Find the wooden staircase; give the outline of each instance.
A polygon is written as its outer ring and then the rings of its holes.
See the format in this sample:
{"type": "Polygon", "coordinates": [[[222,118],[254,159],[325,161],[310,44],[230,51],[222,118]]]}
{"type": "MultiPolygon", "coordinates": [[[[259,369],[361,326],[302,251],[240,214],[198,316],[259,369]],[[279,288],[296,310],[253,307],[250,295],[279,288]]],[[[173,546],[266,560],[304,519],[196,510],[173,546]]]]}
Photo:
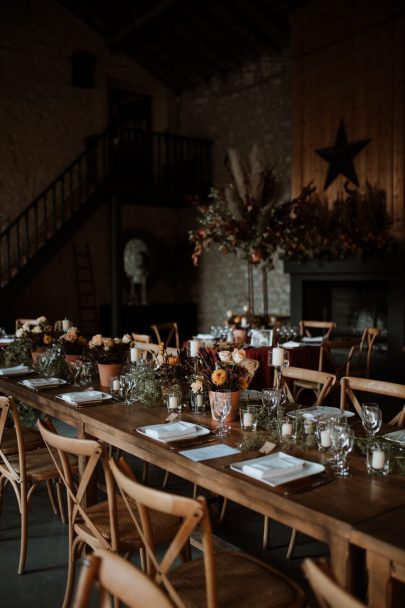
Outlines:
{"type": "Polygon", "coordinates": [[[110,201],[113,193],[120,197],[131,196],[132,201],[138,192],[142,204],[146,200],[152,204],[178,205],[183,203],[185,195],[207,194],[211,181],[211,141],[127,128],[109,128],[101,134],[88,139],[86,149],[31,203],[0,233],[0,292],[2,296],[15,287],[19,287],[44,265],[52,254],[65,244],[101,203],[110,201]]]}

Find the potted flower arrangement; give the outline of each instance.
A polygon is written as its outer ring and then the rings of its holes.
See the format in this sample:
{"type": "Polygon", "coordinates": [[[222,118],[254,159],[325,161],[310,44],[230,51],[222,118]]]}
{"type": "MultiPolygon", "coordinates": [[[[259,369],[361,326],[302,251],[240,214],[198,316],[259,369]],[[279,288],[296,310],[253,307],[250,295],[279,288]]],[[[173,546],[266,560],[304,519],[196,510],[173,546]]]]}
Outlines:
{"type": "Polygon", "coordinates": [[[44,349],[46,347],[50,347],[53,341],[52,328],[45,316],[41,316],[36,319],[34,324],[30,323],[26,323],[16,331],[16,337],[22,340],[30,343],[34,361],[44,349]]]}
{"type": "Polygon", "coordinates": [[[79,359],[83,353],[84,349],[87,344],[87,339],[82,335],[80,333],[77,327],[72,327],[66,332],[59,336],[58,341],[62,347],[67,361],[74,361],[79,359]]]}
{"type": "Polygon", "coordinates": [[[89,354],[97,362],[99,373],[101,386],[109,386],[110,377],[115,376],[120,374],[123,364],[127,359],[131,341],[131,337],[127,334],[120,338],[105,337],[100,334],[95,334],[88,343],[89,354]]]}
{"type": "Polygon", "coordinates": [[[204,385],[208,388],[211,411],[213,411],[213,404],[215,397],[217,391],[230,393],[231,401],[231,409],[226,418],[227,421],[235,420],[239,406],[240,390],[246,390],[257,367],[257,362],[246,358],[246,353],[242,350],[235,349],[231,352],[226,350],[217,352],[215,350],[201,348],[199,354],[199,371],[204,385]]]}

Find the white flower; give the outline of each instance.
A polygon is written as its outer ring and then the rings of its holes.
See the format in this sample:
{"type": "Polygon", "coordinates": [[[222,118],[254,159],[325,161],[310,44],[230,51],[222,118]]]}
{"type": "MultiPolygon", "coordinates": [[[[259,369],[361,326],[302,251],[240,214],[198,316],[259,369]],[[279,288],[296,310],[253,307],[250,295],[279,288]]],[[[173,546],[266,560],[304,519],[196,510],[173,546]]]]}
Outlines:
{"type": "Polygon", "coordinates": [[[203,388],[203,384],[201,380],[199,379],[198,379],[191,383],[191,389],[193,393],[197,393],[201,391],[203,388]]]}
{"type": "Polygon", "coordinates": [[[92,348],[97,346],[101,346],[103,342],[103,339],[101,334],[95,334],[91,339],[89,343],[89,347],[92,348]]]}
{"type": "Polygon", "coordinates": [[[128,334],[125,334],[122,339],[122,342],[126,344],[130,343],[132,341],[132,337],[128,334]]]}
{"type": "Polygon", "coordinates": [[[37,326],[38,325],[47,323],[47,318],[45,316],[41,316],[36,319],[37,326]]]}
{"type": "Polygon", "coordinates": [[[22,337],[23,333],[24,333],[23,328],[19,328],[15,333],[16,337],[22,337]]]}
{"type": "Polygon", "coordinates": [[[239,364],[246,358],[246,354],[245,350],[241,349],[239,350],[236,348],[235,348],[232,353],[232,358],[235,363],[239,364]]]}
{"type": "Polygon", "coordinates": [[[24,332],[29,331],[30,331],[31,327],[28,323],[24,323],[21,328],[24,332]]]}
{"type": "Polygon", "coordinates": [[[32,333],[38,334],[43,333],[43,332],[42,328],[38,325],[37,325],[33,327],[31,331],[32,331],[32,333]]]}
{"type": "Polygon", "coordinates": [[[231,362],[232,358],[232,356],[230,352],[225,350],[218,352],[218,356],[222,362],[231,362]]]}

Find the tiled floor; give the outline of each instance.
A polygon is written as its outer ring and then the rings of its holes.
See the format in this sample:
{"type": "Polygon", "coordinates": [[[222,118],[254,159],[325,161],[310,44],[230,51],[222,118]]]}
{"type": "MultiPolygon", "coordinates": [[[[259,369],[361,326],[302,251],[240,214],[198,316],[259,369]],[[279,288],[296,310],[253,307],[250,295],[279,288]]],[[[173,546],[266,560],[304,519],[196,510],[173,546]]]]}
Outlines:
{"type": "MultiPolygon", "coordinates": [[[[67,528],[52,512],[45,489],[41,488],[33,497],[29,525],[29,533],[27,566],[25,575],[17,575],[20,529],[18,509],[12,489],[8,487],[5,497],[0,522],[0,608],[59,608],[63,599],[66,577],[67,547],[67,528]]],[[[212,520],[215,534],[240,548],[253,554],[305,584],[301,571],[301,557],[306,555],[317,556],[326,554],[326,547],[300,535],[294,558],[287,561],[285,556],[290,534],[287,528],[274,522],[271,523],[270,549],[265,551],[261,549],[263,521],[261,516],[231,503],[221,526],[217,525],[214,507],[212,520]]],[[[191,493],[191,487],[181,480],[171,475],[167,490],[179,493],[191,493]]],[[[148,482],[152,485],[160,485],[163,475],[161,471],[152,467],[148,482]]],[[[309,594],[308,606],[315,606],[314,601],[309,594]]],[[[136,470],[141,471],[140,462],[132,464],[136,470]]]]}

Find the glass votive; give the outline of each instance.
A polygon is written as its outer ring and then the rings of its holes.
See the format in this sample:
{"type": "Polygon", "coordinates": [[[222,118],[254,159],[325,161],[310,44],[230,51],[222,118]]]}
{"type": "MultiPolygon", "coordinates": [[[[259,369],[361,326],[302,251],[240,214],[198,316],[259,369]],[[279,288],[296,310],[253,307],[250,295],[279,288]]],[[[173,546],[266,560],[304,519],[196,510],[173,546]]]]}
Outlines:
{"type": "Polygon", "coordinates": [[[205,413],[206,409],[206,397],[203,391],[193,392],[192,390],[191,395],[191,402],[193,413],[197,415],[201,415],[205,413]]]}
{"type": "Polygon", "coordinates": [[[297,412],[293,419],[293,438],[296,443],[303,439],[304,433],[304,422],[305,420],[303,415],[301,412],[297,412]]]}
{"type": "Polygon", "coordinates": [[[303,425],[304,429],[304,434],[308,436],[311,435],[313,435],[315,430],[315,423],[312,419],[304,417],[304,421],[303,425]]]}
{"type": "Polygon", "coordinates": [[[291,441],[293,433],[293,422],[291,418],[287,417],[280,417],[279,422],[279,432],[280,438],[282,442],[287,442],[291,441]]]}
{"type": "Polygon", "coordinates": [[[366,459],[368,473],[373,475],[382,476],[388,475],[390,466],[390,446],[384,441],[375,440],[370,442],[367,448],[367,461],[366,459]]]}
{"type": "Polygon", "coordinates": [[[112,376],[110,379],[110,394],[114,397],[119,398],[120,396],[120,391],[121,387],[120,376],[112,376]]]}
{"type": "Polygon", "coordinates": [[[318,445],[318,449],[321,451],[327,451],[331,449],[332,445],[332,439],[329,427],[329,421],[325,418],[319,418],[317,423],[316,430],[316,434],[318,445]]]}
{"type": "Polygon", "coordinates": [[[258,406],[245,404],[247,405],[241,405],[239,409],[240,417],[240,421],[241,429],[247,432],[256,431],[257,427],[258,410],[258,406]]]}
{"type": "Polygon", "coordinates": [[[180,390],[171,388],[168,392],[167,397],[167,409],[169,413],[181,413],[182,409],[182,395],[180,390]]]}

